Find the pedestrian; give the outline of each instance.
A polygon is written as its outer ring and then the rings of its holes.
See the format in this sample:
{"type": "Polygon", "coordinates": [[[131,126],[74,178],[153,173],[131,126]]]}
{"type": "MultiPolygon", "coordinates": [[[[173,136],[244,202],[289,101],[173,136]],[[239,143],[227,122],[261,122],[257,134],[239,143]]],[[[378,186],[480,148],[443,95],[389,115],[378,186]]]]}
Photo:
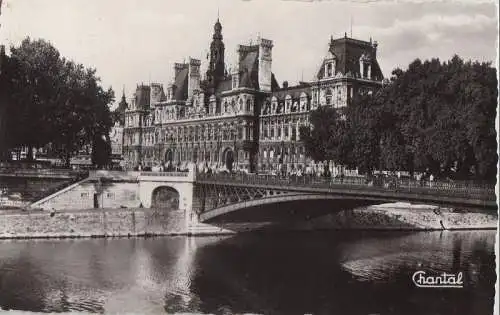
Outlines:
{"type": "Polygon", "coordinates": [[[429,178],[430,183],[429,181],[429,184],[431,188],[433,185],[434,177],[432,173],[429,178]]]}

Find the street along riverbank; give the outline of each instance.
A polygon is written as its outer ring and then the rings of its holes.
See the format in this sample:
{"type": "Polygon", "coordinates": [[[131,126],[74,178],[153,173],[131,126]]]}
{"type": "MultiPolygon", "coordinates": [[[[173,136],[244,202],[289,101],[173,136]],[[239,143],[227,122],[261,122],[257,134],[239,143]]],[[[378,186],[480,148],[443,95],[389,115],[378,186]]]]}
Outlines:
{"type": "Polygon", "coordinates": [[[312,219],[304,222],[288,223],[282,226],[270,225],[265,222],[255,223],[226,224],[215,226],[209,226],[201,223],[199,227],[186,225],[185,210],[135,208],[123,209],[100,209],[53,211],[42,211],[0,210],[0,239],[19,238],[60,238],[93,237],[120,237],[174,235],[206,235],[229,234],[244,231],[253,231],[261,229],[299,231],[332,229],[337,230],[351,229],[362,230],[449,230],[472,229],[497,229],[498,215],[488,213],[461,211],[421,205],[414,205],[403,203],[393,203],[343,211],[312,219]]]}

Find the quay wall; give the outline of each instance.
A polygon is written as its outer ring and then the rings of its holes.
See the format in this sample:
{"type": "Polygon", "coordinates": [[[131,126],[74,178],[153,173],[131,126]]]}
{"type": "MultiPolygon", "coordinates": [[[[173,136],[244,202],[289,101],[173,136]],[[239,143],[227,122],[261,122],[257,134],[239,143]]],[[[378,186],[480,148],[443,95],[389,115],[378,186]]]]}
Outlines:
{"type": "Polygon", "coordinates": [[[49,211],[11,211],[0,214],[0,238],[47,238],[70,237],[117,237],[159,235],[175,235],[186,234],[185,217],[184,210],[156,209],[145,209],[97,209],[47,212],[49,211]]]}
{"type": "Polygon", "coordinates": [[[390,203],[359,208],[342,211],[315,218],[307,222],[299,222],[292,227],[297,230],[331,229],[368,230],[450,230],[473,229],[497,229],[498,225],[498,213],[487,213],[464,211],[459,212],[454,209],[448,208],[441,208],[437,206],[422,205],[418,205],[406,203],[390,203]]]}
{"type": "Polygon", "coordinates": [[[260,223],[244,223],[220,226],[215,226],[199,223],[193,225],[187,223],[185,210],[136,208],[132,209],[102,209],[51,211],[16,211],[8,210],[0,212],[0,238],[47,238],[70,237],[114,237],[168,235],[205,235],[230,234],[258,229],[272,230],[304,231],[321,229],[352,230],[360,229],[365,230],[373,229],[382,230],[445,230],[468,229],[497,229],[498,219],[497,214],[473,213],[457,213],[432,209],[406,209],[388,205],[363,208],[345,211],[314,219],[308,222],[304,222],[282,226],[270,226],[260,223]]]}

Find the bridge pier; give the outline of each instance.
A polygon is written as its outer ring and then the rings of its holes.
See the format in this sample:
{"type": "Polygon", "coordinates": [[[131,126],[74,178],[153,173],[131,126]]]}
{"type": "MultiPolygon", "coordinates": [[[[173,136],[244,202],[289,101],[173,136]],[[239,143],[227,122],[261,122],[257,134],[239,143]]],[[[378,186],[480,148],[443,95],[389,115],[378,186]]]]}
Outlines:
{"type": "Polygon", "coordinates": [[[142,206],[146,208],[151,208],[154,190],[161,187],[169,187],[175,189],[179,194],[179,211],[183,211],[184,215],[184,222],[178,223],[183,226],[184,233],[190,235],[199,235],[229,233],[234,233],[231,231],[225,230],[221,228],[207,224],[201,222],[198,214],[195,210],[195,193],[196,171],[195,166],[191,165],[188,173],[161,173],[153,172],[149,173],[143,172],[139,177],[139,193],[142,206]]]}

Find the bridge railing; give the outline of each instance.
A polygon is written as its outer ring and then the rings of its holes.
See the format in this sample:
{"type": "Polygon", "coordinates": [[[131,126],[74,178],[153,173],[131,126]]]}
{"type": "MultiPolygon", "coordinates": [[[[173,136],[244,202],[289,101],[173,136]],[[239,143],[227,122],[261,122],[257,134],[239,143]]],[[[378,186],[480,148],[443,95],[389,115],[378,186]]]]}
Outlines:
{"type": "Polygon", "coordinates": [[[40,169],[42,168],[32,169],[27,169],[11,167],[0,167],[0,175],[4,175],[15,176],[20,175],[20,176],[24,175],[25,176],[30,175],[34,176],[38,175],[51,176],[83,176],[89,173],[88,171],[84,170],[59,169],[52,168],[40,169]]]}
{"type": "Polygon", "coordinates": [[[305,187],[327,189],[343,189],[373,191],[385,191],[413,193],[451,197],[472,198],[486,200],[495,200],[495,187],[490,184],[454,181],[453,182],[429,181],[420,181],[409,179],[381,178],[368,179],[364,177],[324,178],[308,176],[292,177],[282,177],[270,175],[225,174],[200,174],[196,177],[198,181],[206,180],[227,183],[234,183],[263,186],[298,187],[305,187]]]}
{"type": "Polygon", "coordinates": [[[143,176],[153,176],[157,177],[161,176],[174,177],[187,177],[189,176],[189,172],[156,172],[153,171],[149,172],[141,172],[140,175],[143,176]]]}

